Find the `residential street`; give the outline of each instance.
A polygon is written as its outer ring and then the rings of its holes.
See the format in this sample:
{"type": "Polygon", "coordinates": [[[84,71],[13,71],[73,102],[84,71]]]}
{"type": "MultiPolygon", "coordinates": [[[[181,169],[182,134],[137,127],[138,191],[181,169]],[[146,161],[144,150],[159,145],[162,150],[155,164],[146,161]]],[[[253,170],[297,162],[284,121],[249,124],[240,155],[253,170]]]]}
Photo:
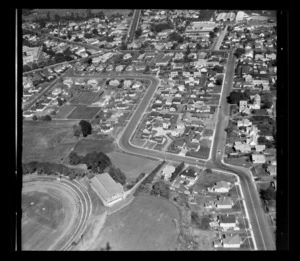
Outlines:
{"type": "MultiPolygon", "coordinates": [[[[229,106],[227,103],[226,98],[229,94],[232,86],[234,71],[234,58],[232,53],[230,53],[228,60],[224,86],[221,104],[221,110],[219,110],[218,119],[216,130],[215,138],[212,149],[212,158],[207,162],[204,160],[199,160],[177,155],[170,155],[153,150],[149,150],[133,146],[130,142],[131,137],[138,125],[154,94],[159,83],[159,81],[152,76],[140,76],[135,78],[144,79],[151,79],[152,82],[137,109],[121,134],[117,142],[120,148],[125,151],[133,154],[147,156],[154,158],[170,160],[178,163],[183,161],[188,164],[217,169],[231,172],[238,175],[241,181],[241,185],[244,193],[247,208],[250,215],[250,219],[257,244],[258,250],[275,250],[275,245],[270,230],[266,222],[266,218],[260,205],[258,194],[252,179],[245,169],[230,165],[226,165],[221,162],[221,158],[216,151],[224,148],[224,129],[227,125],[226,118],[229,113],[229,106]]],[[[119,78],[123,76],[116,76],[119,78]]]]}

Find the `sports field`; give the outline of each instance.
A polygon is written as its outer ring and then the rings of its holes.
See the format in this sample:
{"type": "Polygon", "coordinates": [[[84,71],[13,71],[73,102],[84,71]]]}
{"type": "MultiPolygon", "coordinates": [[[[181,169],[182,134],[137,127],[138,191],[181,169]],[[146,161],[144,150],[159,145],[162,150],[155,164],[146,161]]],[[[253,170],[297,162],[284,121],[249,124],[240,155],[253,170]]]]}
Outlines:
{"type": "Polygon", "coordinates": [[[100,109],[101,108],[93,107],[79,106],[66,118],[71,119],[76,119],[80,120],[82,119],[89,120],[93,118],[97,113],[100,109]]]}
{"type": "Polygon", "coordinates": [[[179,214],[175,206],[166,200],[156,198],[149,196],[139,196],[134,199],[132,203],[123,209],[109,216],[104,225],[99,237],[96,241],[98,246],[94,250],[105,247],[108,241],[113,251],[114,250],[169,250],[174,247],[177,239],[178,233],[173,219],[179,220],[179,214]]]}
{"type": "Polygon", "coordinates": [[[73,136],[73,130],[72,126],[78,123],[78,121],[58,121],[53,120],[48,122],[38,121],[23,121],[23,132],[22,155],[22,162],[35,161],[41,161],[58,162],[67,155],[77,140],[73,136]]]}
{"type": "Polygon", "coordinates": [[[147,174],[151,172],[159,163],[159,162],[142,157],[140,157],[115,151],[107,154],[108,156],[111,160],[114,165],[121,170],[125,174],[127,178],[131,178],[133,179],[137,177],[143,172],[147,174]]]}
{"type": "Polygon", "coordinates": [[[45,182],[47,183],[24,183],[22,194],[22,250],[55,250],[58,245],[67,241],[73,226],[77,223],[80,212],[78,204],[75,199],[76,197],[71,190],[69,192],[67,188],[62,189],[58,187],[57,183],[45,182]]]}

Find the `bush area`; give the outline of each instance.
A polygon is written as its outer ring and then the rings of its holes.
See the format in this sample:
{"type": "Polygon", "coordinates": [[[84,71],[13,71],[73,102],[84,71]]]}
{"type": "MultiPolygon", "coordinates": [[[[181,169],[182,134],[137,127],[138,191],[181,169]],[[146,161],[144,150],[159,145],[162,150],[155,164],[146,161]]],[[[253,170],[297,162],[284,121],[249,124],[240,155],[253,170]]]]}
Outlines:
{"type": "MultiPolygon", "coordinates": [[[[143,181],[137,188],[133,194],[135,196],[141,195],[150,194],[151,190],[152,190],[151,185],[152,182],[155,176],[160,169],[165,163],[165,161],[164,161],[156,167],[143,181]]],[[[153,193],[156,193],[158,189],[156,187],[156,192],[153,193]]],[[[160,187],[158,184],[158,188],[160,187]]]]}
{"type": "Polygon", "coordinates": [[[92,171],[93,172],[99,173],[108,172],[108,173],[115,181],[120,183],[120,184],[124,185],[126,181],[126,177],[124,173],[118,168],[117,168],[112,164],[110,159],[107,155],[102,152],[98,152],[94,151],[95,152],[88,153],[84,156],[79,156],[76,152],[72,151],[69,156],[70,164],[74,165],[81,164],[86,164],[88,169],[92,171]]]}
{"type": "Polygon", "coordinates": [[[22,163],[22,171],[23,175],[30,174],[36,172],[40,175],[44,174],[49,175],[57,175],[61,174],[65,176],[68,176],[71,180],[77,177],[77,176],[82,177],[86,175],[86,173],[81,169],[77,169],[69,168],[62,164],[60,164],[49,162],[39,162],[34,161],[26,163],[22,163]]]}

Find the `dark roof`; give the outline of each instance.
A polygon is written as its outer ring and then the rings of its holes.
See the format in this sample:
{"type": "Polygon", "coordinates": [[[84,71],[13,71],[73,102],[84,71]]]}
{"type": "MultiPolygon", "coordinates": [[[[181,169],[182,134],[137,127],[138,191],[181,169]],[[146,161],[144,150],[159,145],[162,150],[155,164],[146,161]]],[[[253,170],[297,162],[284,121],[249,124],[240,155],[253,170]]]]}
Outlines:
{"type": "Polygon", "coordinates": [[[234,223],[236,222],[236,218],[235,215],[222,215],[220,218],[221,222],[224,223],[234,223]]]}
{"type": "Polygon", "coordinates": [[[197,174],[193,169],[189,169],[184,171],[180,174],[182,176],[193,177],[193,178],[197,176],[197,174]]]}

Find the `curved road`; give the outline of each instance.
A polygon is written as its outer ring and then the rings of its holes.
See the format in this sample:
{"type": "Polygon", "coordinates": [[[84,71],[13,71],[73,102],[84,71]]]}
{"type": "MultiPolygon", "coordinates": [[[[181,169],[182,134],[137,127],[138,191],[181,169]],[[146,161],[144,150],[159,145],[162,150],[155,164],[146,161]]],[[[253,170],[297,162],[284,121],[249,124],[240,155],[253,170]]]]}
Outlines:
{"type": "MultiPolygon", "coordinates": [[[[220,105],[224,107],[218,113],[218,120],[214,136],[214,141],[212,147],[212,157],[206,163],[205,160],[200,161],[197,159],[176,155],[172,155],[131,145],[130,139],[138,126],[160,82],[155,76],[130,76],[140,79],[149,79],[151,83],[143,98],[140,102],[136,110],[118,138],[117,143],[122,150],[131,154],[147,156],[160,160],[164,159],[179,162],[183,161],[189,164],[209,167],[220,170],[228,171],[239,176],[241,183],[242,189],[244,193],[246,206],[248,210],[253,231],[258,249],[261,250],[275,250],[275,245],[270,230],[266,222],[266,218],[260,205],[260,202],[256,188],[251,177],[246,169],[235,166],[222,163],[222,158],[218,155],[217,150],[224,148],[224,130],[227,118],[226,118],[229,114],[229,106],[227,105],[226,98],[230,92],[232,85],[234,70],[234,59],[232,51],[228,58],[228,59],[220,105]]],[[[125,76],[114,76],[117,78],[121,78],[125,76]]]]}

